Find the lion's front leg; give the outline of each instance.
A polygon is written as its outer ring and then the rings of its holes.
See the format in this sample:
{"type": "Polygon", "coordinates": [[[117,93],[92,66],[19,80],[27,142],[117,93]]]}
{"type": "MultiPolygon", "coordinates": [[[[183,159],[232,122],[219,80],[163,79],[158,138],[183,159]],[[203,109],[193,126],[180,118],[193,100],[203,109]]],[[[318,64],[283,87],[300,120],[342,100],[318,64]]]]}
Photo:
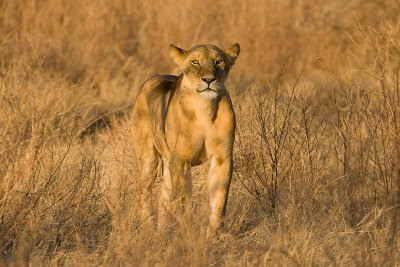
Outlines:
{"type": "Polygon", "coordinates": [[[165,228],[166,225],[168,225],[170,220],[171,220],[170,215],[180,211],[180,212],[184,211],[186,206],[190,205],[191,198],[192,192],[192,184],[191,167],[190,163],[186,163],[178,160],[168,161],[165,158],[163,161],[163,178],[160,199],[158,217],[158,228],[165,228]]]}
{"type": "Polygon", "coordinates": [[[211,161],[211,165],[208,176],[208,186],[210,203],[211,207],[211,211],[209,225],[207,233],[208,236],[213,234],[217,229],[221,227],[222,223],[222,219],[225,213],[230,184],[233,164],[232,157],[223,158],[219,157],[213,157],[211,161]]]}

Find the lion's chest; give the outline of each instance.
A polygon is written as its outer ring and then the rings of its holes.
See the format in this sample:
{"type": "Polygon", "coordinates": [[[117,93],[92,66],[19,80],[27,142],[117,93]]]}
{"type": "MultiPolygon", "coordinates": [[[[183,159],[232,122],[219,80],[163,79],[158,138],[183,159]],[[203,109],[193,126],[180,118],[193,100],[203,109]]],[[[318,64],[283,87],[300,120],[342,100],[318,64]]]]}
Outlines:
{"type": "Polygon", "coordinates": [[[198,165],[204,162],[208,159],[207,154],[205,147],[206,141],[208,135],[207,128],[204,123],[195,118],[180,117],[182,118],[167,120],[165,132],[168,146],[170,151],[172,155],[179,157],[183,161],[190,162],[194,165],[198,165]]]}

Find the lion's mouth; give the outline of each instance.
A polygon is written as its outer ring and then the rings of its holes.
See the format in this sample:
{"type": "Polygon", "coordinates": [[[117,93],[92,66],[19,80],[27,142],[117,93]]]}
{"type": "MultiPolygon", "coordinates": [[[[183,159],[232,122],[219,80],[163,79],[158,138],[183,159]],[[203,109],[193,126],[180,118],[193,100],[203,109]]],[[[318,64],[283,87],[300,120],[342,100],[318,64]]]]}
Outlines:
{"type": "Polygon", "coordinates": [[[217,91],[213,89],[212,89],[209,87],[206,88],[202,90],[197,90],[199,93],[207,91],[212,91],[217,93],[217,91]]]}

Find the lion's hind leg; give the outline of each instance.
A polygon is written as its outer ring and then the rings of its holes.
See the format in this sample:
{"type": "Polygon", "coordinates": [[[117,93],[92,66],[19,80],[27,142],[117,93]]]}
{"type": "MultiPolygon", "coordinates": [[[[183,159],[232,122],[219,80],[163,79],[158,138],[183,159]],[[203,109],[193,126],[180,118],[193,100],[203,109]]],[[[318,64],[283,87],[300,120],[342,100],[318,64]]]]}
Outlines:
{"type": "Polygon", "coordinates": [[[155,221],[152,201],[152,191],[154,183],[157,177],[157,173],[160,157],[158,153],[154,147],[148,151],[144,151],[144,153],[139,157],[140,173],[139,184],[141,191],[140,199],[141,203],[141,209],[140,218],[143,223],[149,221],[153,223],[155,221]]]}
{"type": "Polygon", "coordinates": [[[138,178],[140,193],[140,218],[141,222],[155,222],[154,214],[152,204],[152,191],[154,183],[157,177],[158,164],[159,164],[161,158],[157,150],[154,145],[150,127],[140,122],[140,120],[136,118],[137,125],[134,125],[133,132],[133,143],[139,169],[139,180],[138,178]]]}

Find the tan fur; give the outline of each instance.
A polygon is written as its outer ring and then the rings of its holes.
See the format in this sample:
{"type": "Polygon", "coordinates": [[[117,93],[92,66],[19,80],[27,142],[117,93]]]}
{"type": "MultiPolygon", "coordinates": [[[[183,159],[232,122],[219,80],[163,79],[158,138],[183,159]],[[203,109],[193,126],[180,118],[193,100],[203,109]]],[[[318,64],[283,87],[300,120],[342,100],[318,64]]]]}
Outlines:
{"type": "MultiPolygon", "coordinates": [[[[208,184],[211,209],[209,233],[213,232],[221,226],[223,216],[225,211],[232,172],[232,154],[235,131],[235,116],[230,97],[224,85],[229,71],[239,54],[240,48],[237,43],[230,48],[223,50],[211,45],[199,45],[187,51],[170,45],[170,54],[183,73],[179,76],[167,75],[154,77],[145,82],[140,90],[135,103],[132,117],[134,146],[141,172],[140,183],[143,189],[141,197],[144,216],[152,217],[150,196],[153,184],[156,178],[158,164],[162,160],[163,170],[163,179],[160,199],[161,209],[173,202],[182,203],[184,207],[190,202],[192,189],[191,166],[199,165],[210,159],[211,164],[208,176],[208,184]]],[[[159,211],[159,224],[162,219],[159,211]]]]}

